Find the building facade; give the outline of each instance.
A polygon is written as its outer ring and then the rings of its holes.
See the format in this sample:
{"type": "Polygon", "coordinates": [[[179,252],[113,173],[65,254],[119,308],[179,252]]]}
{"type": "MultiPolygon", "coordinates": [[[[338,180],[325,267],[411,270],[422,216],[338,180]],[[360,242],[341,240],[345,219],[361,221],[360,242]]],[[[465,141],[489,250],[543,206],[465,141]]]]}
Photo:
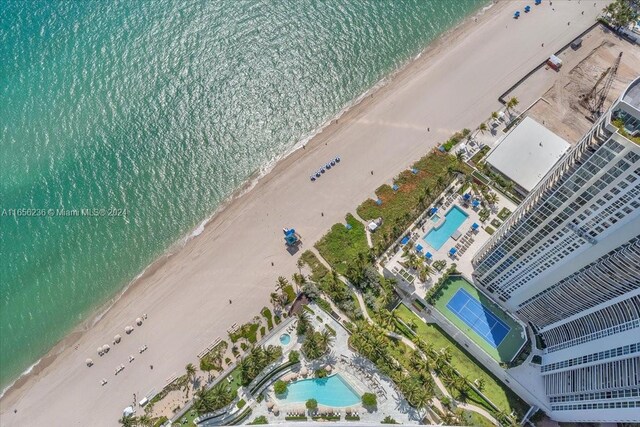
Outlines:
{"type": "Polygon", "coordinates": [[[506,309],[530,325],[545,349],[541,368],[552,418],[561,421],[609,422],[640,421],[640,142],[637,137],[640,120],[640,77],[630,85],[612,108],[597,121],[589,132],[556,165],[474,257],[474,281],[506,309]]]}

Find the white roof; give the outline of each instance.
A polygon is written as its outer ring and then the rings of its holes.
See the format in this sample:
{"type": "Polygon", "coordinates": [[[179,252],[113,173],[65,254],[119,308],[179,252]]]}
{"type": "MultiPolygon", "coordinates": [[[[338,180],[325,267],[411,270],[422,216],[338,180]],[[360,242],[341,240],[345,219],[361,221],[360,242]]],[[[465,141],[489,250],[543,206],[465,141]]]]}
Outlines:
{"type": "Polygon", "coordinates": [[[566,141],[530,117],[527,117],[506,135],[489,154],[487,158],[488,163],[526,190],[531,191],[558,161],[570,147],[566,141]]]}
{"type": "Polygon", "coordinates": [[[368,224],[368,226],[369,230],[373,232],[374,231],[377,229],[378,225],[374,222],[373,221],[368,224]]]}

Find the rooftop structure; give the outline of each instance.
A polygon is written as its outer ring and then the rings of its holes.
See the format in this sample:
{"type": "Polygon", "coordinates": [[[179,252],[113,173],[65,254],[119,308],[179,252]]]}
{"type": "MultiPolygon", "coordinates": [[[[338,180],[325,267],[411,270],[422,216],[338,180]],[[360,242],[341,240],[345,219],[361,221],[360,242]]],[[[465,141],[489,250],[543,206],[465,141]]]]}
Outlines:
{"type": "Polygon", "coordinates": [[[534,188],[568,150],[571,146],[566,141],[530,117],[527,117],[506,135],[489,154],[486,162],[492,167],[512,180],[520,187],[522,193],[528,193],[534,188]]]}

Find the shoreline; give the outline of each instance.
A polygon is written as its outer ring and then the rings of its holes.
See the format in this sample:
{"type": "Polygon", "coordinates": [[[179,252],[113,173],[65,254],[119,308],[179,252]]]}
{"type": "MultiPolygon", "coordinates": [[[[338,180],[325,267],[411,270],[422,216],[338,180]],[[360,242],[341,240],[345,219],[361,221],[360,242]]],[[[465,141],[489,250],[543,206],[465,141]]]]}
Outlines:
{"type": "Polygon", "coordinates": [[[305,154],[306,147],[314,144],[316,139],[333,126],[338,125],[341,118],[348,115],[354,109],[365,108],[367,99],[377,94],[422,59],[423,55],[427,54],[426,60],[432,52],[447,40],[447,36],[454,36],[456,32],[462,32],[472,19],[482,15],[498,4],[498,0],[486,0],[487,4],[472,11],[459,22],[433,39],[419,52],[411,56],[397,67],[379,80],[371,87],[348,103],[329,119],[321,124],[301,139],[290,149],[251,174],[242,185],[225,198],[217,208],[206,218],[199,222],[197,226],[175,241],[160,255],[106,301],[89,310],[82,321],[66,333],[53,347],[21,373],[0,391],[0,399],[29,380],[29,376],[35,376],[52,364],[59,355],[79,341],[83,334],[100,322],[123,297],[124,299],[132,289],[144,280],[151,277],[174,256],[192,241],[204,233],[218,215],[222,214],[232,204],[253,190],[261,180],[265,178],[290,157],[305,154]]]}
{"type": "MultiPolygon", "coordinates": [[[[269,271],[284,275],[295,263],[295,258],[282,256],[280,228],[271,231],[274,222],[281,223],[292,217],[307,226],[304,236],[320,236],[339,218],[346,214],[353,204],[363,202],[381,183],[386,182],[419,157],[415,153],[424,153],[449,136],[452,130],[458,130],[466,125],[472,126],[475,121],[487,116],[497,103],[497,99],[487,99],[489,91],[497,92],[497,85],[508,85],[508,79],[523,68],[527,69],[528,63],[514,58],[510,69],[508,61],[504,70],[500,69],[500,64],[486,66],[499,69],[500,75],[482,74],[489,86],[486,93],[475,94],[477,104],[483,100],[482,108],[476,106],[469,100],[476,111],[463,110],[461,115],[454,111],[459,105],[449,104],[439,91],[440,87],[432,85],[433,81],[442,85],[441,79],[453,85],[468,84],[464,70],[469,53],[484,47],[486,40],[465,37],[472,28],[481,35],[499,37],[506,32],[492,35],[499,30],[497,20],[502,19],[501,23],[511,23],[510,17],[497,16],[513,3],[500,2],[489,6],[481,6],[460,23],[436,38],[418,54],[409,59],[396,70],[380,81],[385,83],[360,96],[360,100],[339,113],[337,117],[326,122],[303,149],[294,147],[291,152],[285,154],[262,176],[251,176],[247,183],[225,201],[206,221],[201,223],[182,239],[168,249],[167,253],[151,264],[112,299],[98,309],[70,333],[32,367],[31,372],[19,378],[3,392],[1,413],[6,415],[8,425],[15,419],[8,419],[9,407],[20,402],[25,405],[20,407],[21,414],[38,403],[38,394],[42,396],[48,386],[72,387],[81,380],[77,368],[61,373],[62,366],[49,367],[54,364],[65,366],[70,363],[59,356],[66,352],[70,360],[74,354],[70,347],[81,341],[83,348],[95,348],[90,336],[101,332],[89,333],[91,329],[106,329],[120,328],[124,317],[129,316],[131,311],[150,304],[164,315],[167,313],[166,302],[176,302],[169,298],[178,295],[173,284],[190,285],[189,292],[197,298],[204,292],[210,291],[211,284],[204,282],[208,280],[223,280],[225,288],[215,288],[216,296],[224,299],[227,295],[239,298],[246,294],[237,304],[245,304],[246,312],[238,313],[235,300],[233,309],[236,313],[226,314],[227,319],[242,317],[246,321],[256,313],[265,302],[261,293],[270,292],[263,286],[271,281],[269,271]],[[325,156],[327,143],[337,144],[349,140],[348,146],[341,145],[337,151],[350,151],[352,158],[342,157],[349,162],[359,155],[362,164],[348,166],[330,174],[310,190],[303,188],[303,181],[308,186],[308,172],[301,172],[300,168],[308,168],[308,163],[320,155],[325,156]],[[224,230],[242,228],[238,222],[252,226],[248,233],[254,233],[259,240],[266,242],[261,250],[251,251],[242,246],[236,247],[235,252],[249,252],[232,258],[225,237],[221,235],[224,230]],[[256,214],[256,210],[274,204],[270,197],[286,191],[289,187],[298,193],[311,192],[313,200],[304,209],[326,208],[329,213],[321,219],[316,213],[311,220],[309,212],[298,212],[302,207],[294,200],[276,200],[283,205],[266,211],[266,216],[273,215],[268,220],[256,214]],[[370,149],[363,141],[372,141],[383,132],[389,133],[388,138],[395,138],[392,145],[379,141],[370,154],[363,153],[362,148],[370,149]],[[230,258],[236,262],[248,263],[249,271],[257,262],[263,263],[252,272],[224,270],[243,264],[226,265],[224,260],[230,258]],[[416,89],[429,89],[430,100],[416,99],[416,89]],[[357,173],[364,167],[367,176],[369,167],[377,170],[376,176],[364,178],[357,173]],[[31,389],[39,385],[38,392],[23,400],[28,384],[31,389]],[[249,283],[241,276],[234,281],[224,277],[233,274],[250,277],[253,282],[249,283]],[[279,261],[275,269],[267,268],[267,261],[273,259],[279,261]],[[433,130],[429,136],[422,135],[427,124],[431,124],[433,130]],[[398,112],[401,119],[388,117],[400,107],[406,110],[398,112]],[[220,263],[213,268],[210,259],[221,258],[220,263]],[[443,71],[457,75],[452,77],[436,75],[443,71]],[[350,189],[342,189],[345,181],[354,183],[350,189]],[[336,189],[344,190],[343,200],[339,199],[336,189]],[[41,384],[48,377],[55,377],[46,385],[41,384]],[[279,243],[269,245],[275,235],[279,243]],[[449,68],[437,66],[446,61],[449,68]],[[414,115],[402,114],[419,109],[414,115]],[[399,106],[395,104],[396,100],[407,103],[399,106]],[[486,19],[472,19],[484,15],[486,19]],[[436,105],[425,105],[432,100],[436,105]],[[425,116],[431,118],[429,122],[424,121],[425,116]],[[381,159],[381,153],[389,156],[381,159]],[[287,213],[286,217],[281,216],[283,212],[287,213]],[[217,245],[223,248],[211,248],[217,245]],[[462,80],[456,82],[456,77],[462,80]]],[[[190,325],[196,335],[185,338],[192,339],[191,347],[210,341],[217,334],[206,329],[212,325],[192,315],[189,319],[177,319],[184,321],[193,321],[190,325]]],[[[161,340],[158,334],[171,335],[166,319],[155,316],[152,321],[161,323],[156,326],[143,326],[138,334],[144,334],[147,328],[155,328],[157,334],[152,334],[154,340],[164,344],[167,340],[161,340]]],[[[574,4],[559,5],[564,16],[576,12],[574,4]]],[[[207,309],[226,305],[226,299],[217,306],[212,302],[195,300],[207,309]]],[[[113,407],[122,406],[117,396],[112,396],[106,400],[113,400],[109,413],[113,413],[113,407]]],[[[231,324],[224,319],[214,323],[220,330],[231,324]]],[[[183,355],[174,355],[174,369],[184,359],[183,355]]],[[[498,40],[507,45],[518,42],[506,37],[498,40]]],[[[461,88],[462,94],[468,96],[471,86],[461,88]]],[[[119,385],[130,388],[135,382],[129,376],[129,383],[119,385]]],[[[486,52],[479,52],[476,59],[481,60],[486,57],[486,52]]],[[[179,349],[181,340],[172,340],[172,345],[179,349]]],[[[317,239],[304,237],[306,243],[313,244],[317,239]]],[[[446,94],[451,94],[451,87],[445,87],[441,90],[446,94]]],[[[191,310],[191,305],[176,310],[191,310]]],[[[97,392],[87,390],[88,397],[97,392]]],[[[80,416],[77,414],[66,414],[65,417],[80,416]]],[[[152,385],[157,385],[162,381],[157,379],[152,385]]],[[[181,329],[177,326],[173,330],[179,333],[181,329]]],[[[126,337],[127,344],[133,338],[126,337]]],[[[194,359],[195,351],[188,359],[194,359]]],[[[540,15],[549,11],[536,12],[540,15]]],[[[102,339],[111,332],[105,332],[102,339]]],[[[106,408],[99,408],[103,413],[106,408]]],[[[85,356],[78,356],[83,360],[85,356]]],[[[553,44],[548,48],[553,49],[553,44]]]]}

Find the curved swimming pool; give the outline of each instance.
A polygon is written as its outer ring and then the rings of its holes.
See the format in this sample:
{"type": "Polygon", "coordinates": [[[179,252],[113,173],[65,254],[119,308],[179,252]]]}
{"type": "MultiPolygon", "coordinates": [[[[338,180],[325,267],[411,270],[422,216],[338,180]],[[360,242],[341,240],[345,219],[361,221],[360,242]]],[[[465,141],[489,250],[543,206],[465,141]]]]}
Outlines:
{"type": "Polygon", "coordinates": [[[319,405],[334,407],[345,407],[357,404],[362,400],[359,394],[351,387],[347,381],[338,374],[324,378],[304,379],[289,384],[286,395],[276,397],[284,403],[303,403],[310,399],[316,399],[319,405]]]}

